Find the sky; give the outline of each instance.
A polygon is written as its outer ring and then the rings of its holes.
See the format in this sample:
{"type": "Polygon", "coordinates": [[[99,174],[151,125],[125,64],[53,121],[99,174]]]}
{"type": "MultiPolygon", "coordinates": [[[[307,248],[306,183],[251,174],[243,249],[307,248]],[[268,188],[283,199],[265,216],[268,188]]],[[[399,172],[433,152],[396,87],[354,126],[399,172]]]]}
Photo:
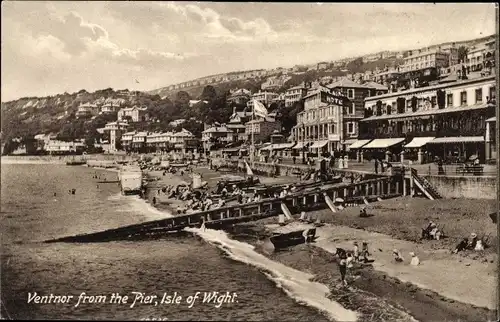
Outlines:
{"type": "Polygon", "coordinates": [[[71,93],[84,89],[91,91],[108,88],[146,91],[209,75],[227,72],[292,66],[296,64],[310,64],[390,50],[412,49],[443,42],[466,40],[495,34],[495,4],[452,3],[433,4],[265,3],[161,2],[39,1],[3,1],[1,11],[1,102],[28,96],[41,96],[71,93]]]}

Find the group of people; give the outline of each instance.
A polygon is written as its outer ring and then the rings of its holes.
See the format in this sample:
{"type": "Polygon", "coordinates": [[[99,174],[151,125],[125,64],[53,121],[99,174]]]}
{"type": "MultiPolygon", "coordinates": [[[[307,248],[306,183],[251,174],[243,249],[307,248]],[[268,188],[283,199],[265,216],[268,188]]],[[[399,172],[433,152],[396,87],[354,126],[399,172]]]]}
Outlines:
{"type": "Polygon", "coordinates": [[[391,163],[387,161],[383,161],[378,159],[375,159],[374,164],[375,169],[375,173],[378,174],[379,172],[379,165],[380,167],[380,172],[383,173],[387,170],[392,167],[392,165],[391,163]]]}
{"type": "Polygon", "coordinates": [[[421,239],[434,240],[440,240],[443,234],[443,231],[438,228],[437,224],[432,221],[430,221],[426,228],[423,228],[422,231],[421,235],[421,239]]]}
{"type": "Polygon", "coordinates": [[[451,253],[456,254],[459,252],[467,250],[482,251],[485,249],[486,245],[485,241],[483,239],[479,239],[476,233],[472,233],[470,237],[466,237],[462,239],[462,240],[451,253]]]}
{"type": "MultiPolygon", "coordinates": [[[[404,262],[404,259],[399,250],[395,249],[394,248],[393,253],[394,260],[396,263],[400,263],[404,262]]],[[[418,266],[420,263],[420,261],[418,257],[414,252],[410,252],[409,254],[411,257],[410,265],[414,266],[418,266]]]]}
{"type": "Polygon", "coordinates": [[[341,248],[337,248],[335,254],[340,258],[339,264],[339,268],[341,276],[341,281],[344,286],[347,286],[347,281],[346,279],[348,270],[354,267],[353,263],[362,261],[366,264],[369,260],[368,256],[372,256],[371,255],[368,249],[368,244],[366,241],[362,242],[362,247],[360,251],[358,241],[353,241],[353,250],[347,251],[341,248]]]}

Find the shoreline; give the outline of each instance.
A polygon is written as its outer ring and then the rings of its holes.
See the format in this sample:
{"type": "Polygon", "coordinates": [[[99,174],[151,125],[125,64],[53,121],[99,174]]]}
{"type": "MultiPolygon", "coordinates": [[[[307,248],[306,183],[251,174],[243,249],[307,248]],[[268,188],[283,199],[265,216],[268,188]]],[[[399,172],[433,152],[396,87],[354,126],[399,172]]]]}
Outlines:
{"type": "MultiPolygon", "coordinates": [[[[336,260],[327,249],[332,246],[328,240],[322,239],[311,245],[301,245],[290,248],[285,252],[270,253],[262,249],[262,238],[266,238],[272,233],[268,227],[270,223],[277,223],[277,218],[268,218],[257,222],[237,224],[226,232],[232,239],[250,244],[254,247],[256,251],[270,259],[307,273],[313,273],[313,279],[329,286],[331,299],[340,303],[346,308],[354,308],[372,316],[372,320],[386,320],[388,316],[398,317],[403,319],[418,320],[440,319],[447,320],[463,319],[468,320],[483,320],[494,319],[494,312],[491,305],[476,305],[464,302],[470,302],[470,298],[465,300],[459,296],[443,293],[443,289],[434,290],[436,285],[427,287],[410,276],[397,276],[394,271],[384,270],[386,264],[378,264],[377,257],[373,266],[354,270],[356,278],[352,283],[353,291],[346,291],[335,286],[339,278],[336,260]],[[357,301],[344,299],[348,296],[354,297],[357,301]],[[246,233],[237,233],[238,229],[246,233]]],[[[377,225],[371,227],[370,222],[366,221],[360,226],[356,222],[349,225],[337,223],[336,220],[354,221],[350,213],[358,211],[354,208],[347,208],[334,216],[328,216],[329,210],[322,210],[311,213],[321,216],[323,222],[332,222],[322,229],[344,230],[353,229],[356,233],[377,234],[389,241],[389,243],[411,243],[416,238],[400,229],[396,235],[404,234],[404,238],[400,239],[393,235],[379,234],[377,225]]],[[[451,237],[443,245],[437,245],[430,240],[424,247],[437,254],[437,261],[442,260],[443,248],[454,243],[455,238],[451,237]]],[[[454,261],[458,262],[467,257],[463,255],[459,258],[448,259],[447,266],[453,268],[454,261]]],[[[420,268],[425,267],[426,261],[435,261],[427,258],[424,254],[418,253],[423,263],[420,268]]],[[[372,204],[369,208],[372,210],[385,208],[380,202],[372,204]]],[[[170,174],[166,180],[174,179],[180,181],[188,181],[182,177],[170,174]]],[[[468,271],[474,271],[474,267],[485,264],[473,260],[473,264],[468,271]]],[[[392,221],[394,210],[389,203],[387,207],[392,221]]],[[[276,178],[266,178],[266,183],[274,182],[276,178]]],[[[426,204],[426,200],[414,200],[414,202],[426,204]]],[[[390,229],[395,229],[400,223],[396,222],[390,229]]],[[[444,210],[444,205],[437,205],[437,209],[444,210]]],[[[478,287],[484,293],[489,292],[483,287],[478,287]]],[[[159,209],[171,206],[159,204],[159,209]]],[[[411,247],[421,248],[421,244],[416,244],[411,247]]],[[[449,205],[450,201],[441,201],[445,205],[449,205]]],[[[434,282],[439,285],[442,281],[438,279],[434,282]]],[[[413,208],[407,204],[403,202],[407,208],[413,208]]],[[[407,225],[408,230],[414,227],[407,225]]],[[[373,244],[370,249],[374,253],[373,244]]],[[[488,262],[496,260],[488,258],[488,262]]],[[[161,177],[160,183],[165,180],[161,177]]],[[[445,288],[447,283],[442,283],[445,288]]],[[[453,228],[451,232],[456,233],[453,228]]],[[[495,235],[495,244],[497,239],[495,235]]]]}

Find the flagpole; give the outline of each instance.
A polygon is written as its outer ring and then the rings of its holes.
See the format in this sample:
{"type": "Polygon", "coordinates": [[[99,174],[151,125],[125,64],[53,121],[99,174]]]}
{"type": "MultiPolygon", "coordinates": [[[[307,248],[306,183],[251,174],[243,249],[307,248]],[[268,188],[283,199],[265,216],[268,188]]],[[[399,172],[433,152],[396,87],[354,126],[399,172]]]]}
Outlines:
{"type": "Polygon", "coordinates": [[[252,115],[252,122],[251,145],[251,152],[252,150],[251,159],[252,165],[253,165],[255,150],[254,140],[255,122],[254,124],[255,118],[255,101],[253,102],[252,115]]]}

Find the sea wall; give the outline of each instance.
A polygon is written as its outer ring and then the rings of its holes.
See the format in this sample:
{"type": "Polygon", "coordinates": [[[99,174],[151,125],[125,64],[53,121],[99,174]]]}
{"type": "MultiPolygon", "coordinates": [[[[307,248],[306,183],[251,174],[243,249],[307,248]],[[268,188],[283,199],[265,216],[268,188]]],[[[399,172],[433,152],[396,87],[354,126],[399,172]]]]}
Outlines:
{"type": "Polygon", "coordinates": [[[479,199],[496,199],[497,197],[496,184],[497,178],[493,176],[456,176],[420,175],[426,178],[443,198],[456,198],[479,199]]]}
{"type": "MultiPolygon", "coordinates": [[[[252,170],[256,175],[271,176],[298,176],[312,169],[316,167],[299,164],[294,165],[286,164],[277,164],[257,162],[248,162],[252,170]]],[[[217,158],[211,160],[213,165],[230,169],[236,172],[246,172],[245,160],[241,160],[217,158]]],[[[364,171],[345,169],[333,169],[334,175],[349,176],[351,175],[358,176],[362,175],[364,180],[386,177],[391,176],[386,174],[375,174],[370,172],[364,171]]]]}

